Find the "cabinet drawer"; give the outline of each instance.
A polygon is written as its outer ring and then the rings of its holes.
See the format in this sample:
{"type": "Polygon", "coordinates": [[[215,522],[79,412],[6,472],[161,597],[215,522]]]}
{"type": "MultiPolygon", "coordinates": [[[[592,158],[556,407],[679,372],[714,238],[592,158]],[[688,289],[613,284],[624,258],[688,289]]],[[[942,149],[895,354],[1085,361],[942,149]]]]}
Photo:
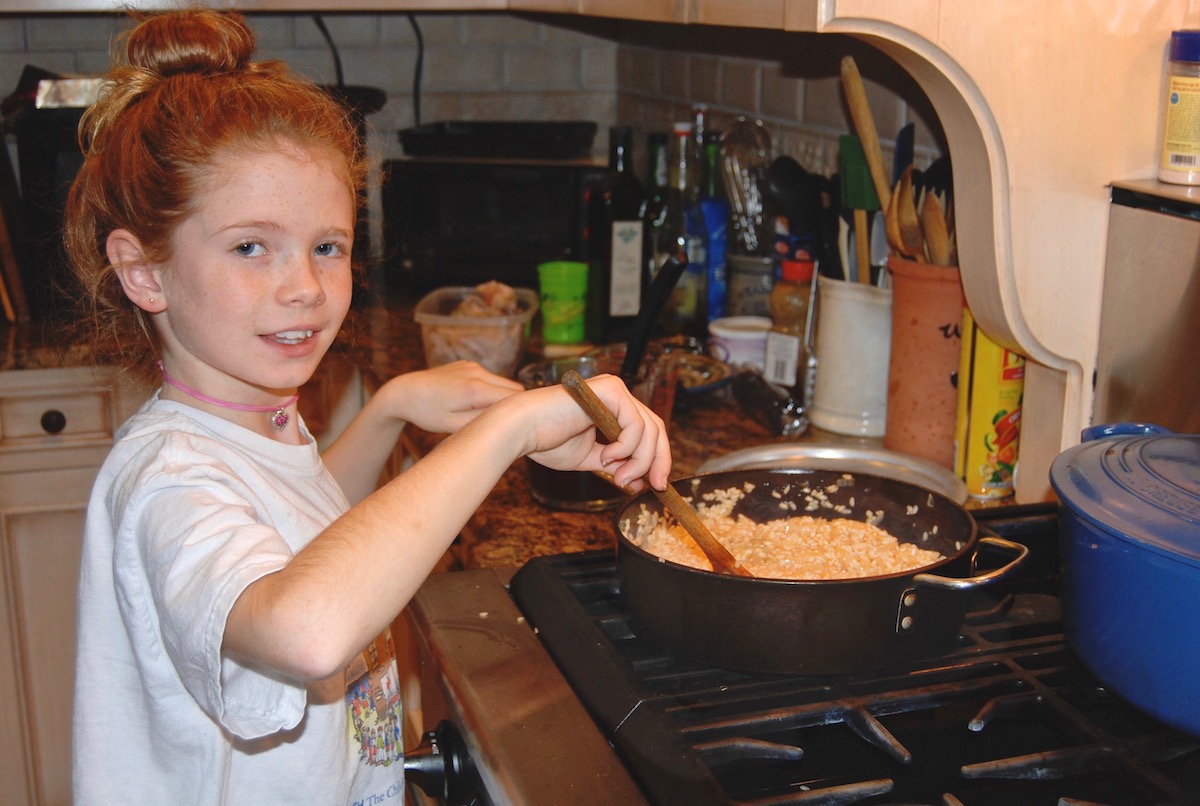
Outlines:
{"type": "Polygon", "coordinates": [[[27,370],[0,374],[0,448],[27,447],[31,445],[51,445],[96,440],[111,442],[115,429],[129,412],[115,371],[111,370],[27,370]]]}
{"type": "Polygon", "coordinates": [[[61,393],[0,398],[0,442],[6,443],[40,437],[57,436],[69,438],[88,437],[112,438],[111,396],[107,390],[94,389],[86,392],[75,392],[68,396],[61,393]]]}

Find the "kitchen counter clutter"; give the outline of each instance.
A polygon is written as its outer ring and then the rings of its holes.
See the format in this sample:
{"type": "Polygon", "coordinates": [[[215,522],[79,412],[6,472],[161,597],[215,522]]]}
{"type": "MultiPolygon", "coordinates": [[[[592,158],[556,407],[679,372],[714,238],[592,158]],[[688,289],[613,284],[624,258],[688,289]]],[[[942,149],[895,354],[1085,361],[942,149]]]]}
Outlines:
{"type": "MultiPolygon", "coordinates": [[[[512,465],[466,526],[445,567],[469,569],[521,566],[533,557],[612,547],[614,539],[613,511],[589,512],[553,511],[536,502],[531,493],[525,461],[512,465]]],[[[675,409],[669,435],[674,459],[673,479],[695,474],[705,462],[754,446],[786,441],[744,412],[727,386],[699,394],[690,394],[675,409]]],[[[326,362],[333,370],[349,366],[359,371],[368,392],[390,376],[425,367],[419,324],[413,318],[411,300],[401,299],[392,304],[367,306],[356,310],[326,362]]],[[[97,358],[87,344],[61,342],[59,330],[28,325],[0,327],[7,348],[0,369],[8,370],[87,365],[97,358]]],[[[326,417],[328,394],[320,377],[302,391],[300,406],[314,432],[326,417]]],[[[398,449],[398,465],[433,450],[442,437],[408,426],[398,449]]],[[[859,450],[878,450],[880,441],[827,434],[810,428],[800,439],[807,444],[827,443],[859,450]]],[[[522,364],[540,358],[539,341],[534,338],[522,364]]]]}

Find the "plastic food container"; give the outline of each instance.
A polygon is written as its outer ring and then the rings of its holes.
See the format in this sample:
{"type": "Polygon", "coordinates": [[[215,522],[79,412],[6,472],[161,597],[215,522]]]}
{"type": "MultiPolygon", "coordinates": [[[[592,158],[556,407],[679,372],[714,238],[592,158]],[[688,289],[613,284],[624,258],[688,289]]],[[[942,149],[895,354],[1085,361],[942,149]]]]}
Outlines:
{"type": "Polygon", "coordinates": [[[462,360],[475,361],[490,371],[506,377],[513,377],[529,338],[530,322],[538,308],[538,295],[533,289],[515,288],[519,307],[517,313],[486,316],[452,315],[462,300],[475,292],[474,286],[437,288],[420,300],[414,312],[415,321],[420,325],[426,363],[430,368],[462,360]]]}

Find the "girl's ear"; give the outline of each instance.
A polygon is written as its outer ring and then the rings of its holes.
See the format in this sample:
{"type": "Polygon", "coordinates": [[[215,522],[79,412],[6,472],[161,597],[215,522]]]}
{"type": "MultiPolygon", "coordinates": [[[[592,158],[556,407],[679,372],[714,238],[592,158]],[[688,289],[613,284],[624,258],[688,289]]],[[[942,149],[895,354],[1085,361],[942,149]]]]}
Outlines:
{"type": "Polygon", "coordinates": [[[158,313],[166,309],[167,305],[159,278],[158,265],[147,257],[137,237],[126,229],[117,229],[110,233],[106,241],[106,253],[127,297],[137,306],[148,313],[158,313]]]}

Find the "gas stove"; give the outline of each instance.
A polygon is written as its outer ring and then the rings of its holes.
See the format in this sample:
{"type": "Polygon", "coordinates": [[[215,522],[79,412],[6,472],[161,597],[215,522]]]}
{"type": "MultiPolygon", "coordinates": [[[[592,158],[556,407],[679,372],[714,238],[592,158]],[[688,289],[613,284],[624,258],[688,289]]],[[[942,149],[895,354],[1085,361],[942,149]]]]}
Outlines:
{"type": "Polygon", "coordinates": [[[956,644],[940,657],[874,673],[819,677],[753,673],[713,666],[676,656],[645,635],[623,605],[615,557],[608,551],[535,558],[511,578],[508,597],[496,598],[486,571],[474,582],[454,573],[460,615],[452,616],[448,597],[424,589],[413,606],[449,708],[445,731],[457,735],[469,760],[456,762],[473,783],[454,794],[462,803],[847,804],[1157,804],[1200,802],[1200,741],[1154,721],[1107,691],[1082,667],[1063,640],[1058,596],[1057,513],[1053,504],[976,511],[981,531],[1029,545],[1030,559],[1015,580],[977,593],[956,644]],[[536,791],[513,785],[517,752],[530,753],[541,771],[536,791]],[[485,600],[473,615],[463,591],[485,600]],[[471,664],[481,650],[488,659],[471,664]]]}

